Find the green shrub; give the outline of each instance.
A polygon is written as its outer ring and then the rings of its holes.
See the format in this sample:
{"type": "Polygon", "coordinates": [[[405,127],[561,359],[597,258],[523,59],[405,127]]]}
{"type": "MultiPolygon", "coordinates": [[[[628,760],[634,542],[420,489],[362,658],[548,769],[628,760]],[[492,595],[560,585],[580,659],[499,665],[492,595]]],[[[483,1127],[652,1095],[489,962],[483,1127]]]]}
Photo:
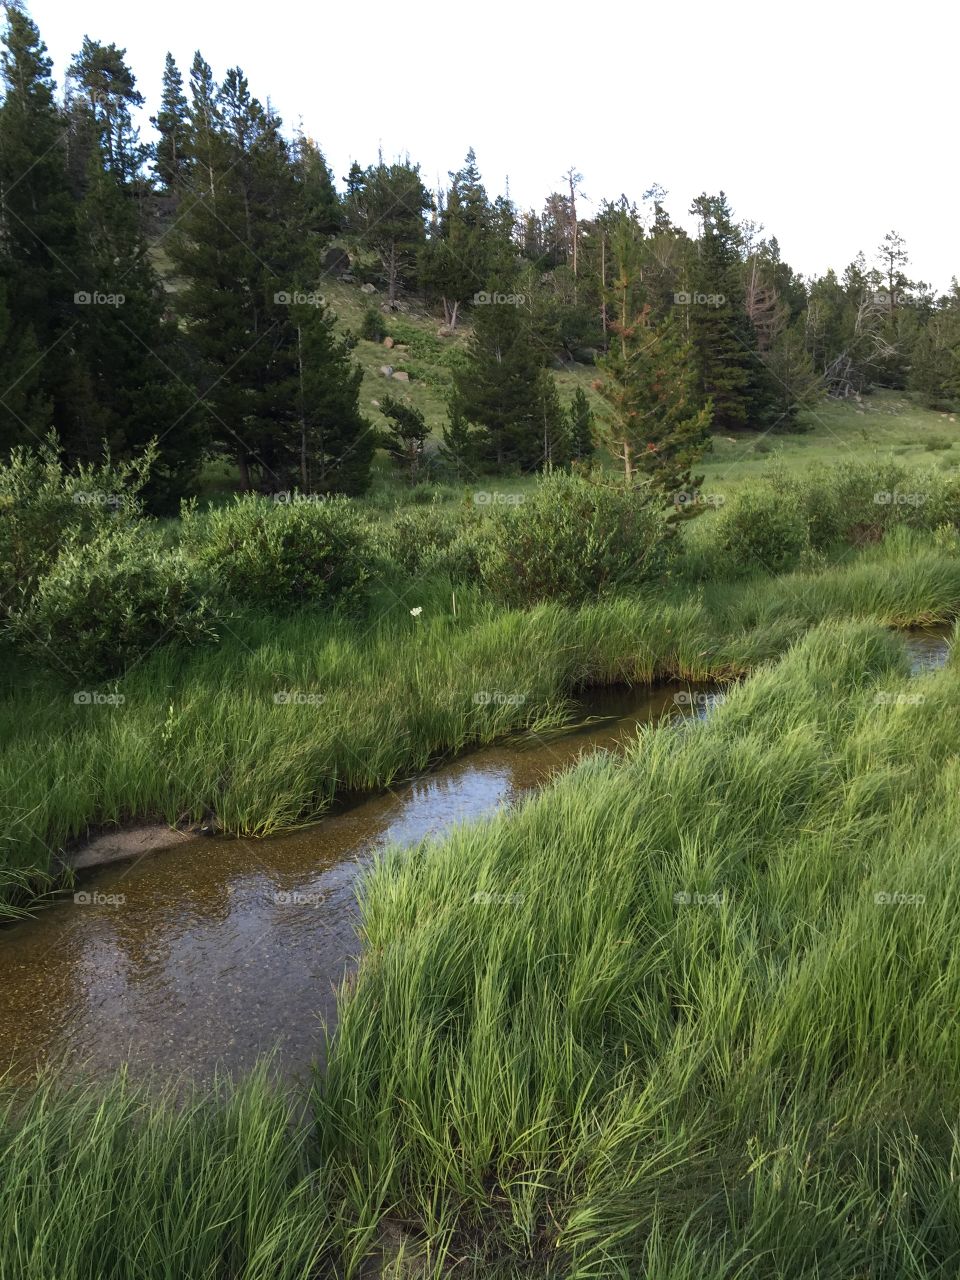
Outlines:
{"type": "Polygon", "coordinates": [[[189,509],[184,510],[185,541],[201,565],[212,575],[227,598],[237,604],[275,611],[334,603],[353,609],[362,599],[364,585],[370,575],[370,539],[363,513],[349,499],[337,497],[314,500],[294,494],[284,501],[252,496],[237,497],[231,505],[200,515],[189,509]]]}
{"type": "Polygon", "coordinates": [[[770,484],[763,483],[739,493],[719,511],[716,526],[717,546],[732,572],[751,572],[757,570],[776,573],[794,567],[808,542],[807,527],[802,507],[795,494],[770,484]]]}
{"type": "Polygon", "coordinates": [[[103,531],[136,521],[141,511],[139,495],[146,481],[156,451],[150,448],[139,461],[118,465],[82,466],[70,474],[62,466],[57,439],[52,436],[37,449],[14,448],[9,461],[0,465],[0,616],[27,604],[40,577],[49,570],[64,543],[86,543],[103,531]]]}
{"type": "Polygon", "coordinates": [[[383,522],[377,533],[377,549],[386,564],[386,569],[407,578],[444,574],[453,581],[476,581],[480,571],[480,517],[435,504],[427,507],[400,508],[389,521],[383,522]]]}
{"type": "Polygon", "coordinates": [[[31,599],[9,619],[8,628],[21,651],[53,670],[76,677],[105,678],[117,674],[161,644],[176,642],[194,644],[216,637],[205,579],[181,550],[165,548],[159,530],[142,523],[102,531],[89,542],[76,541],[64,548],[47,573],[40,578],[31,599]]]}
{"type": "Polygon", "coordinates": [[[578,476],[557,473],[540,481],[531,493],[505,495],[509,501],[490,504],[489,530],[480,543],[481,575],[486,586],[500,601],[517,606],[553,600],[575,604],[617,589],[634,587],[665,573],[673,547],[673,533],[661,504],[646,490],[623,490],[578,476]]]}

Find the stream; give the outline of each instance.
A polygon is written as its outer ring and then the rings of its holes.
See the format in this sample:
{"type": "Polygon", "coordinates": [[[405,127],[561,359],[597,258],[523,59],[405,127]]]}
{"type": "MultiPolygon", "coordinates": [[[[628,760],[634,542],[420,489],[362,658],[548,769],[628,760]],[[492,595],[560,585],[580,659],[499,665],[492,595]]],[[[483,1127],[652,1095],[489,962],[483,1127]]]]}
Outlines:
{"type": "MultiPolygon", "coordinates": [[[[103,867],[81,878],[78,901],[68,898],[30,920],[0,930],[0,1071],[24,1079],[46,1064],[99,1075],[127,1062],[135,1075],[156,1070],[208,1080],[218,1067],[241,1073],[266,1052],[275,1052],[282,1076],[297,1077],[322,1058],[321,1022],[335,1016],[335,989],[358,955],[356,880],[375,853],[389,843],[408,846],[508,806],[593,749],[621,750],[639,726],[669,717],[704,716],[722,695],[673,683],[654,689],[593,691],[578,707],[580,723],[557,733],[517,738],[472,752],[423,777],[337,810],[305,829],[269,839],[206,838],[175,846],[161,853],[103,867]]],[[[905,639],[914,674],[942,665],[947,655],[946,631],[906,633],[905,639]]]]}

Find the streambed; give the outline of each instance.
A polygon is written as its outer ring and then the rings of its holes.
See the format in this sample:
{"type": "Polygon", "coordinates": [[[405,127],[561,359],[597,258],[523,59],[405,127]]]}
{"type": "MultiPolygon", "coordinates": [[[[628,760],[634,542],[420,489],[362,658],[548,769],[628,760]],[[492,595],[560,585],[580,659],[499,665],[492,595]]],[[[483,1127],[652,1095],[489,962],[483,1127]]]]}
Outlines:
{"type": "MultiPolygon", "coordinates": [[[[581,724],[559,733],[520,739],[475,751],[431,774],[333,813],[296,833],[262,840],[210,838],[173,846],[163,853],[101,868],[81,881],[78,895],[0,933],[0,1071],[22,1079],[44,1064],[101,1074],[127,1062],[135,1073],[157,1069],[207,1080],[218,1066],[240,1072],[271,1050],[283,1075],[294,1078],[318,1060],[322,1048],[321,1021],[334,1019],[336,986],[357,960],[356,878],[378,849],[391,842],[406,846],[494,812],[537,788],[588,750],[620,750],[640,725],[674,716],[705,716],[719,695],[676,684],[658,688],[595,692],[580,705],[581,724]]],[[[946,634],[940,631],[909,633],[905,639],[915,674],[942,664],[947,654],[946,634]]]]}

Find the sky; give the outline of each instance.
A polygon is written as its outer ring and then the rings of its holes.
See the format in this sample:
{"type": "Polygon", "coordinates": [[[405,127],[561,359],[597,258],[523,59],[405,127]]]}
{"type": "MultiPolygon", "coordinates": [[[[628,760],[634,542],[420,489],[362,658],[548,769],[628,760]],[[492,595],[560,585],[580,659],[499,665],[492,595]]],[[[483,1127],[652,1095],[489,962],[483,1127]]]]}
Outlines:
{"type": "Polygon", "coordinates": [[[272,103],[292,133],[300,122],[326,153],[340,187],[351,162],[410,155],[434,190],[473,146],[490,195],[508,190],[518,207],[538,207],[572,165],[582,173],[583,208],[623,193],[637,202],[654,182],[667,189],[666,206],[676,221],[695,231],[688,205],[699,192],[725,190],[737,218],[750,218],[779,240],[783,258],[806,276],[844,267],[861,248],[871,261],[885,232],[894,228],[907,239],[910,276],[943,291],[960,271],[957,57],[960,9],[954,0],[869,0],[732,0],[725,4],[686,0],[533,4],[519,0],[487,0],[475,6],[449,0],[367,0],[361,5],[283,0],[166,0],[159,6],[120,0],[26,0],[52,55],[58,84],[84,35],[124,47],[150,113],[156,110],[165,52],[172,51],[186,80],[194,50],[199,48],[219,79],[231,65],[243,67],[255,95],[272,103]]]}

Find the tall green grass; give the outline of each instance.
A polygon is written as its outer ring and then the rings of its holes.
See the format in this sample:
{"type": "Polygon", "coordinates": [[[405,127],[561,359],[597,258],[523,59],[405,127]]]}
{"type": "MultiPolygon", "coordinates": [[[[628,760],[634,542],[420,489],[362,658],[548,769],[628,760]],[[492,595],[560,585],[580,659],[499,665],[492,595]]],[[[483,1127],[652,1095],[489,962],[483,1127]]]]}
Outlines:
{"type": "Polygon", "coordinates": [[[156,1094],[119,1076],[102,1088],[81,1083],[65,1089],[48,1075],[32,1089],[6,1090],[0,1096],[0,1280],[311,1280],[319,1274],[330,1226],[320,1175],[308,1159],[309,1143],[292,1105],[270,1089],[262,1069],[237,1088],[222,1082],[212,1094],[174,1097],[169,1090],[156,1094]]]}
{"type": "Polygon", "coordinates": [[[960,951],[956,946],[960,675],[955,667],[908,682],[902,644],[872,624],[823,625],[733,691],[705,724],[644,730],[626,762],[593,757],[515,813],[458,832],[442,843],[386,853],[364,891],[365,960],[341,1003],[339,1027],[316,1096],[318,1128],[331,1197],[367,1223],[374,1197],[435,1275],[517,1276],[920,1277],[952,1275],[960,1265],[960,1066],[951,1025],[960,997],[960,951]]]}
{"type": "Polygon", "coordinates": [[[152,816],[170,823],[214,819],[231,833],[267,834],[319,816],[337,793],[384,788],[447,755],[525,727],[562,721],[567,696],[586,685],[734,677],[777,655],[820,619],[849,616],[902,625],[950,618],[960,612],[960,560],[914,533],[822,570],[704,589],[621,596],[576,610],[550,604],[523,611],[502,610],[472,590],[433,579],[402,598],[386,594],[374,624],[303,612],[286,619],[240,618],[229,623],[217,648],[193,653],[163,648],[117,683],[80,691],[13,667],[0,706],[0,900],[9,909],[25,900],[24,879],[42,889],[66,844],[99,826],[152,816]],[[77,704],[75,694],[94,692],[123,703],[77,704]],[[483,693],[522,694],[522,699],[476,700],[483,693]]]}

